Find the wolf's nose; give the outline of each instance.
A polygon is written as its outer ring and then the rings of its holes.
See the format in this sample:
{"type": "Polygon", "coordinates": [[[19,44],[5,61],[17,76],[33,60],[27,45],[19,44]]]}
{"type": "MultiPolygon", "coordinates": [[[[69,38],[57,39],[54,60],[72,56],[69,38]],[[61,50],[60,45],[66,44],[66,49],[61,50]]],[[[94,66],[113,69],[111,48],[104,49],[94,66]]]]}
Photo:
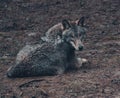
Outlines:
{"type": "Polygon", "coordinates": [[[82,51],[83,50],[83,46],[79,46],[79,51],[82,51]]]}

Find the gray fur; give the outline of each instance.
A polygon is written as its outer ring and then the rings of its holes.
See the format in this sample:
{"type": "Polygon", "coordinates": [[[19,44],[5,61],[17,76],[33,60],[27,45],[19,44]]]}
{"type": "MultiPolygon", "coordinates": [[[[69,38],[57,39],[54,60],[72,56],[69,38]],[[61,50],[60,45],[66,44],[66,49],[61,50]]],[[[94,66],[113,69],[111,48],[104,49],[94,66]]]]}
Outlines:
{"type": "Polygon", "coordinates": [[[10,77],[24,77],[37,76],[54,75],[65,73],[64,72],[68,69],[78,68],[83,64],[81,63],[86,61],[85,59],[77,58],[75,54],[75,50],[80,50],[80,47],[83,47],[83,45],[80,38],[78,28],[76,25],[68,24],[70,23],[66,20],[65,19],[63,26],[64,29],[58,30],[62,34],[58,34],[58,32],[56,32],[55,36],[59,35],[59,37],[57,40],[56,37],[53,39],[55,41],[52,41],[48,38],[51,38],[50,34],[49,37],[47,35],[45,42],[41,44],[30,45],[26,45],[17,55],[16,60],[16,64],[10,68],[8,69],[7,76],[10,77]]]}
{"type": "MultiPolygon", "coordinates": [[[[63,42],[57,45],[58,46],[53,46],[53,44],[51,43],[43,43],[41,47],[39,47],[33,51],[32,51],[26,55],[28,56],[26,57],[22,60],[18,62],[17,63],[16,65],[11,67],[8,71],[7,75],[9,76],[7,77],[22,77],[33,76],[37,76],[52,75],[61,74],[67,69],[75,65],[71,65],[67,62],[75,62],[74,59],[75,61],[75,56],[74,49],[68,44],[63,42]]],[[[20,53],[22,51],[24,51],[25,48],[19,52],[20,53]]],[[[34,45],[34,47],[37,47],[37,45],[34,45]]]]}

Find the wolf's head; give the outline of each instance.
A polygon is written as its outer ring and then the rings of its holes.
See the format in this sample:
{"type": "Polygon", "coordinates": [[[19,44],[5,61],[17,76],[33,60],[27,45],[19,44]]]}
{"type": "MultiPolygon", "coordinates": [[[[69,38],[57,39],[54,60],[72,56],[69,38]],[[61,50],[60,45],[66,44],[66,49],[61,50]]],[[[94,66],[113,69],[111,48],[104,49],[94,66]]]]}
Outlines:
{"type": "Polygon", "coordinates": [[[69,21],[65,19],[62,21],[63,29],[62,35],[61,36],[63,40],[64,41],[68,43],[76,50],[81,50],[79,51],[83,50],[84,45],[83,44],[82,42],[86,34],[86,28],[84,26],[84,17],[80,18],[80,20],[76,23],[69,23],[69,21]]]}

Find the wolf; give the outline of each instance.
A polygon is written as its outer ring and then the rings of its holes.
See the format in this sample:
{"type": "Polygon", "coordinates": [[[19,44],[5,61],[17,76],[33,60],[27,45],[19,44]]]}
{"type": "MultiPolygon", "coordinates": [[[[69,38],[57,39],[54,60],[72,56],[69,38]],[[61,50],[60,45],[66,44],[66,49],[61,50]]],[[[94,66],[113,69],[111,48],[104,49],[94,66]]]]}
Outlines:
{"type": "MultiPolygon", "coordinates": [[[[59,36],[59,40],[60,41],[52,43],[54,42],[50,40],[51,39],[45,40],[45,42],[41,44],[30,45],[26,45],[22,50],[21,49],[17,55],[15,65],[9,68],[7,72],[7,76],[10,78],[23,77],[42,76],[48,76],[61,74],[68,70],[69,69],[79,68],[81,67],[83,63],[87,62],[87,60],[86,59],[78,58],[77,57],[75,53],[76,50],[82,51],[84,46],[81,40],[82,33],[80,32],[79,27],[80,23],[82,25],[83,22],[81,21],[80,20],[78,24],[73,24],[68,21],[69,20],[64,19],[61,24],[63,28],[60,32],[59,36]]],[[[47,39],[48,37],[45,38],[47,39]]]]}

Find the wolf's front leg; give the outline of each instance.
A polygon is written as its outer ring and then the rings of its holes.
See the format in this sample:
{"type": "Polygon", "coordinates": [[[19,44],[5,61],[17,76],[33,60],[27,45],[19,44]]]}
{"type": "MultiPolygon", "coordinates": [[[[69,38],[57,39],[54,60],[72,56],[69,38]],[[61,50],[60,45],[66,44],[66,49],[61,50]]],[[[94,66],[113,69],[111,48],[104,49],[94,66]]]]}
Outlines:
{"type": "Polygon", "coordinates": [[[80,68],[83,64],[88,62],[88,60],[84,58],[77,58],[77,63],[78,63],[77,67],[80,68]]]}

